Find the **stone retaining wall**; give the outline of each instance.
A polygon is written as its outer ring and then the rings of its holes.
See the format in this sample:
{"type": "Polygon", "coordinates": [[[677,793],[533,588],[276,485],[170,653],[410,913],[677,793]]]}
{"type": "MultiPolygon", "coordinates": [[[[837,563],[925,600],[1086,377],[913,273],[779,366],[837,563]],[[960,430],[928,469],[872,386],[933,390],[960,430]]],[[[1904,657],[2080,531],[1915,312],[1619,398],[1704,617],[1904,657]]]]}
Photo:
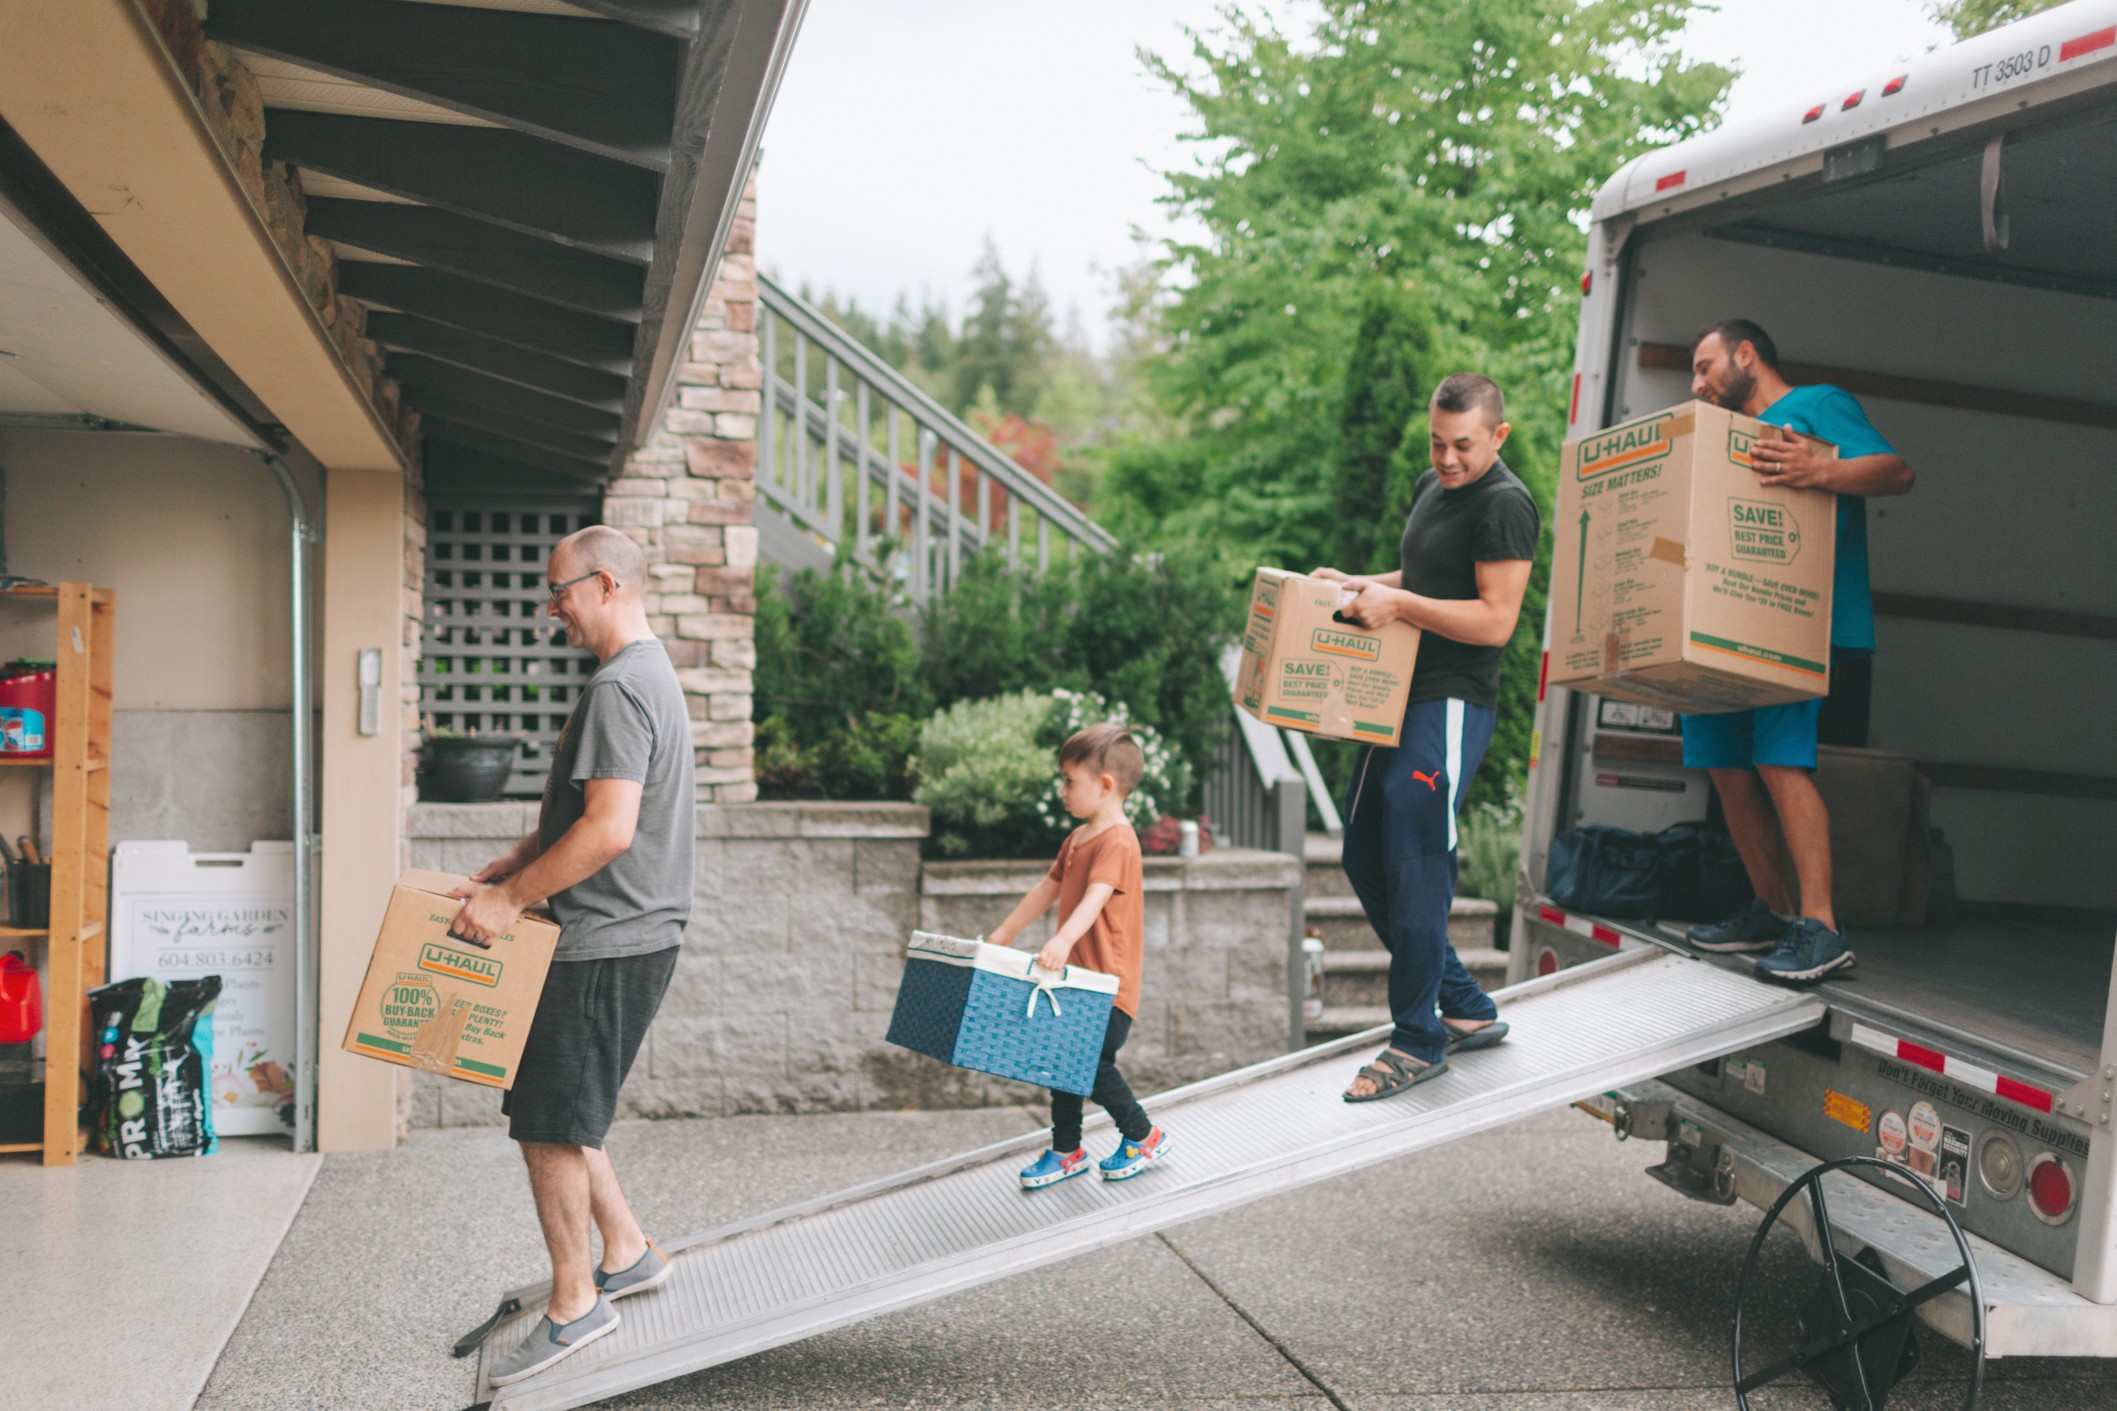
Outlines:
{"type": "MultiPolygon", "coordinates": [[[[1036,864],[999,862],[920,863],[927,811],[904,804],[752,804],[698,807],[698,893],[675,979],[623,1095],[622,1115],[651,1117],[985,1105],[1040,1100],[1035,1090],[946,1067],[884,1043],[908,935],[921,926],[975,936],[999,921],[1042,872],[1036,864]]],[[[1147,992],[1125,1067],[1143,1093],[1284,1052],[1286,1044],[1285,951],[1300,863],[1291,857],[1229,849],[1198,859],[1148,859],[1147,992]]],[[[408,818],[413,866],[472,872],[534,827],[535,804],[417,805],[408,818]]],[[[497,1093],[420,1073],[411,1117],[417,1127],[498,1124],[497,1093]]]]}

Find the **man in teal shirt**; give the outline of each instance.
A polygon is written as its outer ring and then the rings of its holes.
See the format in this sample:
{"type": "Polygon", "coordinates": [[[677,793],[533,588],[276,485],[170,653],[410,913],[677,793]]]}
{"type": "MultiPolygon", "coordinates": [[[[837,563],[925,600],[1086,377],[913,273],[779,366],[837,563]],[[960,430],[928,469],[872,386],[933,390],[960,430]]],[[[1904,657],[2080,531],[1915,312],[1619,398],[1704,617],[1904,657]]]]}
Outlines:
{"type": "Polygon", "coordinates": [[[1831,639],[1831,698],[1717,715],[1687,716],[1683,721],[1685,766],[1709,770],[1757,898],[1748,909],[1726,920],[1690,928],[1692,944],[1709,951],[1769,951],[1757,964],[1760,972],[1791,982],[1809,982],[1854,964],[1853,954],[1833,915],[1829,815],[1813,777],[1820,735],[1835,744],[1864,744],[1874,633],[1866,534],[1866,498],[1907,494],[1915,481],[1911,467],[1870,424],[1855,397],[1832,385],[1791,386],[1780,373],[1776,348],[1761,326],[1739,318],[1709,326],[1693,342],[1693,396],[1817,438],[1838,448],[1834,458],[1803,442],[1757,442],[1751,451],[1761,484],[1828,490],[1838,497],[1831,639]],[[1797,872],[1798,894],[1788,892],[1778,866],[1782,843],[1797,872]]]}

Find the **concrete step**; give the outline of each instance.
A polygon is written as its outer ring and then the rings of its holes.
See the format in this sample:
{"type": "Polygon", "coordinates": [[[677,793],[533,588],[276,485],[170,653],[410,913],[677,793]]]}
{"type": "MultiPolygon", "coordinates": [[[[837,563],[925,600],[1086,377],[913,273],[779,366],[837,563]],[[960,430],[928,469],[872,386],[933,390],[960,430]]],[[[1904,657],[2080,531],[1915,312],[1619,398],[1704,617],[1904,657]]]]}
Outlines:
{"type": "Polygon", "coordinates": [[[1338,896],[1350,897],[1353,891],[1341,865],[1342,848],[1341,840],[1324,833],[1309,833],[1305,840],[1306,881],[1309,897],[1338,896]]]}
{"type": "MultiPolygon", "coordinates": [[[[1323,939],[1328,950],[1380,949],[1380,942],[1369,926],[1357,898],[1350,896],[1318,896],[1311,893],[1305,901],[1304,916],[1307,926],[1323,939]]],[[[1493,902],[1477,898],[1457,897],[1452,904],[1449,925],[1450,942],[1460,951],[1491,948],[1494,940],[1494,919],[1498,910],[1493,902]]]]}
{"type": "MultiPolygon", "coordinates": [[[[1324,999],[1327,1010],[1377,1008],[1386,1005],[1389,955],[1378,948],[1324,953],[1324,999]]],[[[1486,948],[1458,948],[1458,956],[1476,981],[1488,991],[1504,984],[1508,961],[1507,952],[1486,948]]]]}
{"type": "Polygon", "coordinates": [[[1305,1039],[1311,1045],[1376,1027],[1391,1022],[1390,1012],[1383,1006],[1325,1006],[1321,1019],[1309,1019],[1304,1026],[1305,1039]]]}

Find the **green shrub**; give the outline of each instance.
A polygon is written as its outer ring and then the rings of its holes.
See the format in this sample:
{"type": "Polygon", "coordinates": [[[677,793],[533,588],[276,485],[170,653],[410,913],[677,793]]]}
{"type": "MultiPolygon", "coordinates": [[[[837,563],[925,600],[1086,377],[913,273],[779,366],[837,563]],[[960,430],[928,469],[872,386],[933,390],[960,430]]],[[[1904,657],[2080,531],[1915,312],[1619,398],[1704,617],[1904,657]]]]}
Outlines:
{"type": "Polygon", "coordinates": [[[1051,855],[1077,823],[1065,810],[1058,789],[1057,750],[1066,738],[1089,724],[1112,720],[1129,725],[1142,750],[1146,770],[1126,805],[1127,820],[1143,832],[1191,791],[1190,767],[1150,726],[1130,719],[1126,710],[1094,693],[1060,689],[1050,692],[1026,691],[952,705],[936,713],[922,726],[912,769],[918,781],[912,798],[933,811],[929,852],[942,857],[1038,857],[1051,855]]]}
{"type": "Polygon", "coordinates": [[[1047,694],[1025,691],[983,700],[960,701],[936,713],[921,727],[913,769],[917,782],[912,798],[933,812],[928,851],[941,856],[1031,857],[1043,855],[1049,827],[1036,808],[1056,766],[1043,738],[1052,703],[1047,694]]]}
{"type": "Polygon", "coordinates": [[[917,718],[895,712],[850,717],[841,727],[806,745],[796,738],[793,726],[782,715],[769,715],[756,727],[755,766],[761,795],[769,798],[847,800],[904,799],[909,797],[909,759],[920,729],[917,718]]]}
{"type": "Polygon", "coordinates": [[[1519,791],[1510,785],[1500,802],[1474,804],[1463,812],[1458,831],[1460,894],[1491,900],[1504,910],[1513,907],[1522,825],[1522,805],[1519,791]]]}

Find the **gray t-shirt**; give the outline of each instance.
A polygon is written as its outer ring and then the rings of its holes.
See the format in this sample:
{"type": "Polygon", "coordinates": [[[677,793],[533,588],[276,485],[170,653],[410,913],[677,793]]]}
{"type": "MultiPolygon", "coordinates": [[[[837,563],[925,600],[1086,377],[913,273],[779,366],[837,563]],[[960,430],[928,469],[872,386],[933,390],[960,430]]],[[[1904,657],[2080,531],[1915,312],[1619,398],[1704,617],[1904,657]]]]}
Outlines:
{"type": "Polygon", "coordinates": [[[696,788],[691,726],[681,687],[662,643],[650,638],[629,643],[599,667],[581,694],[558,744],[546,784],[538,829],[541,847],[548,850],[585,812],[585,780],[628,778],[644,785],[635,833],[630,847],[595,875],[549,899],[562,931],[554,959],[569,961],[644,954],[679,945],[691,911],[695,869],[696,788]]]}

